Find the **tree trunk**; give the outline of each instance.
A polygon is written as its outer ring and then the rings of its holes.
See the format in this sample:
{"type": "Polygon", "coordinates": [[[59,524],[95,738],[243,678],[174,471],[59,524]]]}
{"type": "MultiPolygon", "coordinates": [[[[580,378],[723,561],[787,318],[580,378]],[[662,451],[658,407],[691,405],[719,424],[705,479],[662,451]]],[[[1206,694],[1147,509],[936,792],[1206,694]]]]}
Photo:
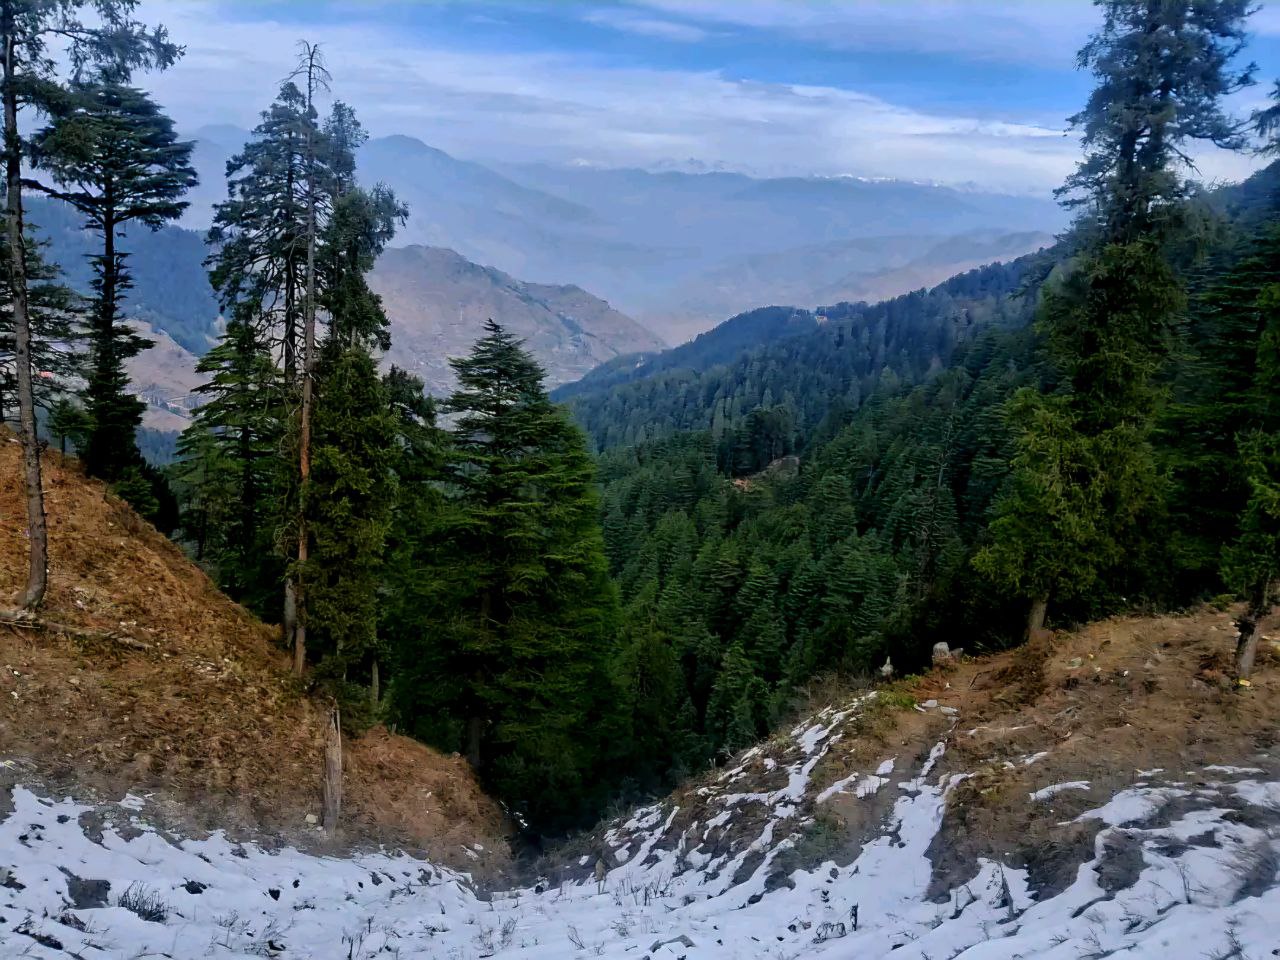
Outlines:
{"type": "Polygon", "coordinates": [[[308,538],[305,497],[310,471],[311,422],[313,401],[316,305],[315,262],[317,234],[315,155],[316,148],[312,128],[312,103],[314,83],[309,73],[307,103],[308,119],[306,148],[307,154],[307,270],[304,312],[302,371],[302,396],[300,417],[299,472],[298,570],[295,587],[295,601],[297,605],[294,669],[300,677],[305,661],[306,625],[306,597],[302,580],[308,556],[308,538]]]}
{"type": "Polygon", "coordinates": [[[483,719],[477,716],[471,716],[467,722],[467,752],[466,757],[473,770],[478,772],[481,768],[482,758],[481,745],[483,730],[483,719]]]}
{"type": "Polygon", "coordinates": [[[371,670],[371,677],[370,696],[372,705],[376,707],[380,700],[380,669],[378,660],[376,658],[372,661],[371,670]]]}
{"type": "Polygon", "coordinates": [[[1235,658],[1235,670],[1237,681],[1249,681],[1255,661],[1259,638],[1258,626],[1270,609],[1269,597],[1272,584],[1262,579],[1252,587],[1247,601],[1246,610],[1236,621],[1238,636],[1235,658]]]}
{"type": "Polygon", "coordinates": [[[337,832],[341,811],[343,785],[342,746],[339,709],[335,703],[330,709],[327,726],[324,756],[323,813],[323,824],[326,831],[331,835],[337,832]]]}
{"type": "MultiPolygon", "coordinates": [[[[96,329],[93,334],[92,351],[93,372],[88,391],[88,405],[91,414],[98,413],[100,417],[91,417],[83,458],[88,473],[109,480],[118,479],[118,467],[125,452],[117,448],[123,438],[112,435],[118,410],[110,411],[105,430],[101,418],[106,402],[118,402],[119,398],[113,395],[115,388],[114,376],[116,363],[114,335],[117,277],[115,246],[115,222],[108,213],[103,220],[103,250],[100,271],[99,303],[95,312],[96,329]]],[[[106,206],[111,206],[111,191],[109,183],[104,194],[106,206]]]]}
{"type": "Polygon", "coordinates": [[[1049,597],[1046,593],[1033,599],[1028,615],[1026,640],[1033,640],[1043,632],[1046,619],[1049,597]]]}
{"type": "Polygon", "coordinates": [[[0,32],[3,36],[4,58],[3,97],[7,205],[6,216],[12,276],[11,302],[14,327],[19,433],[22,446],[29,546],[28,582],[16,605],[24,609],[34,609],[42,602],[47,586],[47,529],[42,486],[39,443],[37,435],[31,360],[31,335],[28,308],[24,228],[21,193],[21,146],[17,115],[15,28],[13,5],[4,2],[0,18],[0,32]]]}

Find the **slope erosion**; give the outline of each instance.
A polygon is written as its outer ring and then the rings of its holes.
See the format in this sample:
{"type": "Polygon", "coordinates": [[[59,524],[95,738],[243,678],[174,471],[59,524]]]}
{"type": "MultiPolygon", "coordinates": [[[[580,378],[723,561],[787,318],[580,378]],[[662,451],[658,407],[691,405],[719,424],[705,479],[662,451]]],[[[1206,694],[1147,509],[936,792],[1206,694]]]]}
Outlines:
{"type": "MultiPolygon", "coordinates": [[[[0,624],[0,777],[92,797],[120,798],[127,792],[150,796],[153,808],[170,811],[188,830],[221,826],[250,835],[305,841],[318,837],[306,817],[319,813],[325,711],[292,680],[269,627],[226,598],[184,554],[97,482],[86,479],[75,461],[50,454],[44,462],[50,537],[50,586],[41,616],[72,628],[64,633],[0,624]]],[[[379,729],[348,742],[345,757],[347,838],[354,843],[389,842],[427,850],[440,862],[471,862],[462,845],[501,851],[505,826],[499,808],[478,789],[465,762],[379,729]]],[[[26,579],[26,543],[19,444],[8,431],[0,432],[0,596],[12,596],[26,579]]]]}

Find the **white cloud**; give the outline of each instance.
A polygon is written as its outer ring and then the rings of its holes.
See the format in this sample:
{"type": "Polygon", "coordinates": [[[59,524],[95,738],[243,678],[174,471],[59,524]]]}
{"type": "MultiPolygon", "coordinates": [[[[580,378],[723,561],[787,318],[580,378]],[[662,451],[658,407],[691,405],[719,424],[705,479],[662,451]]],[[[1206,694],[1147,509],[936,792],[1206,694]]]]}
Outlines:
{"type": "MultiPolygon", "coordinates": [[[[642,166],[689,160],[769,175],[855,175],[970,183],[1006,191],[1047,193],[1074,167],[1078,146],[1056,129],[1016,121],[921,112],[852,90],[738,80],[717,73],[613,66],[566,54],[475,52],[416,41],[353,15],[311,37],[323,41],[337,94],[352,104],[373,134],[406,133],[462,157],[642,166]]],[[[187,130],[213,122],[251,126],[293,64],[296,28],[277,23],[237,21],[214,3],[150,1],[141,11],[148,20],[164,20],[189,52],[173,71],[144,80],[187,130]]],[[[1205,175],[1216,176],[1220,165],[1214,159],[1204,165],[1205,175]]]]}
{"type": "Polygon", "coordinates": [[[1089,0],[846,0],[631,0],[642,8],[679,14],[688,20],[784,32],[806,41],[839,49],[950,54],[981,60],[1070,66],[1077,50],[1101,16],[1089,0]]]}
{"type": "Polygon", "coordinates": [[[607,7],[588,11],[581,17],[586,22],[630,33],[683,43],[698,43],[710,36],[707,30],[690,24],[638,14],[621,8],[607,7]]]}

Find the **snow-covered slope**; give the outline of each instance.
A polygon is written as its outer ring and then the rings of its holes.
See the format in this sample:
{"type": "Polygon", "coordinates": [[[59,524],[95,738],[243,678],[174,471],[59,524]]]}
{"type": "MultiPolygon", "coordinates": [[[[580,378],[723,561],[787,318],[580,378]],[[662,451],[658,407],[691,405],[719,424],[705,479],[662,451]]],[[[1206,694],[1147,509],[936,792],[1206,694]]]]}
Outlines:
{"type": "MultiPolygon", "coordinates": [[[[931,847],[942,825],[950,791],[967,778],[941,763],[957,730],[945,732],[913,771],[906,759],[847,774],[821,788],[813,773],[842,738],[850,736],[874,699],[866,697],[828,711],[748,754],[715,781],[689,794],[698,806],[693,817],[674,802],[645,808],[605,832],[607,875],[479,896],[465,876],[401,855],[366,855],[340,859],[234,843],[218,833],[203,839],[178,839],[148,826],[134,799],[105,809],[48,799],[16,786],[0,836],[0,956],[44,958],[238,957],[271,956],[317,960],[510,957],[723,958],[865,957],[1075,960],[1113,955],[1164,960],[1212,957],[1260,960],[1280,947],[1280,888],[1276,887],[1280,784],[1259,769],[1213,766],[1169,775],[1155,771],[1073,819],[1098,823],[1093,856],[1057,895],[1034,899],[1024,871],[981,859],[971,880],[931,900],[931,847]],[[828,803],[885,805],[861,850],[843,867],[835,859],[779,877],[778,865],[828,803]],[[765,790],[743,782],[760,769],[777,776],[765,790]],[[138,900],[154,908],[150,920],[137,915],[138,900]]],[[[1074,782],[1040,792],[1046,804],[1083,786],[1074,782]]]]}

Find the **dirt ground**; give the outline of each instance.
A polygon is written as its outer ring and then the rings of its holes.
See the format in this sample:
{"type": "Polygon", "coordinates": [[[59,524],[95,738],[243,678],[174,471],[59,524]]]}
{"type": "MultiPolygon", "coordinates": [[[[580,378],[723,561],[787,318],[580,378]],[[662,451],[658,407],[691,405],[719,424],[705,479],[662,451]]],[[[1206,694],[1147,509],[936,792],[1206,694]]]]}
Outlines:
{"type": "MultiPolygon", "coordinates": [[[[0,625],[0,761],[0,779],[39,777],[52,790],[118,799],[127,791],[152,797],[153,805],[181,811],[188,828],[224,827],[293,842],[321,842],[307,815],[320,813],[324,709],[301,692],[274,640],[275,631],[223,596],[185,554],[96,482],[85,478],[76,462],[50,453],[44,465],[50,544],[50,585],[41,616],[84,629],[113,632],[126,641],[78,639],[54,632],[0,625]]],[[[344,845],[388,844],[426,852],[439,861],[464,867],[504,869],[507,825],[500,807],[481,791],[464,761],[379,729],[345,743],[344,845]],[[463,848],[484,847],[479,861],[463,848]]],[[[0,608],[26,582],[26,529],[18,444],[11,434],[0,431],[0,608]]]]}
{"type": "Polygon", "coordinates": [[[1215,775],[1204,770],[1209,766],[1258,768],[1273,776],[1280,772],[1280,758],[1276,755],[1280,652],[1266,629],[1252,686],[1236,690],[1229,675],[1236,634],[1231,613],[1207,607],[1181,616],[1112,618],[985,660],[973,661],[922,679],[917,696],[930,695],[961,710],[941,771],[970,775],[953,790],[935,853],[935,888],[941,892],[982,855],[1031,870],[1032,885],[1055,890],[1069,883],[1080,860],[1090,858],[1098,821],[1067,825],[1079,814],[1135,783],[1201,783],[1215,775]],[[1086,781],[1089,786],[1034,799],[1031,795],[1051,785],[1086,781]]]}
{"type": "MultiPolygon", "coordinates": [[[[816,767],[796,818],[804,825],[795,845],[776,859],[773,881],[781,883],[794,868],[813,869],[828,859],[851,864],[867,841],[892,831],[892,803],[941,740],[947,746],[929,779],[959,775],[949,792],[943,826],[929,854],[935,867],[931,891],[940,896],[974,877],[981,857],[1028,869],[1031,888],[1047,895],[1071,883],[1080,864],[1091,859],[1101,821],[1071,821],[1135,783],[1199,783],[1224,775],[1204,770],[1211,765],[1257,769],[1280,777],[1275,706],[1280,689],[1280,651],[1267,628],[1252,686],[1237,690],[1228,676],[1236,635],[1231,613],[1207,607],[1178,616],[1116,618],[1043,637],[1039,642],[992,656],[969,658],[880,687],[877,697],[863,702],[816,767]],[[894,759],[886,787],[864,798],[848,792],[817,803],[823,789],[855,773],[872,771],[894,759]],[[1075,785],[1060,792],[1037,793],[1061,783],[1075,785]]],[[[787,725],[745,762],[740,756],[727,765],[746,771],[731,787],[737,793],[768,793],[786,784],[788,766],[801,756],[787,725]]],[[[724,794],[719,769],[695,779],[671,795],[663,810],[674,808],[672,826],[658,846],[676,844],[686,826],[714,821],[724,794]]],[[[753,849],[769,814],[761,805],[743,804],[717,838],[710,855],[753,849]]],[[[604,826],[551,857],[547,872],[581,873],[579,858],[601,848],[604,826]]],[[[849,683],[815,681],[808,706],[799,711],[797,719],[852,700],[849,683]]],[[[743,863],[748,874],[764,855],[756,851],[743,863]]]]}

